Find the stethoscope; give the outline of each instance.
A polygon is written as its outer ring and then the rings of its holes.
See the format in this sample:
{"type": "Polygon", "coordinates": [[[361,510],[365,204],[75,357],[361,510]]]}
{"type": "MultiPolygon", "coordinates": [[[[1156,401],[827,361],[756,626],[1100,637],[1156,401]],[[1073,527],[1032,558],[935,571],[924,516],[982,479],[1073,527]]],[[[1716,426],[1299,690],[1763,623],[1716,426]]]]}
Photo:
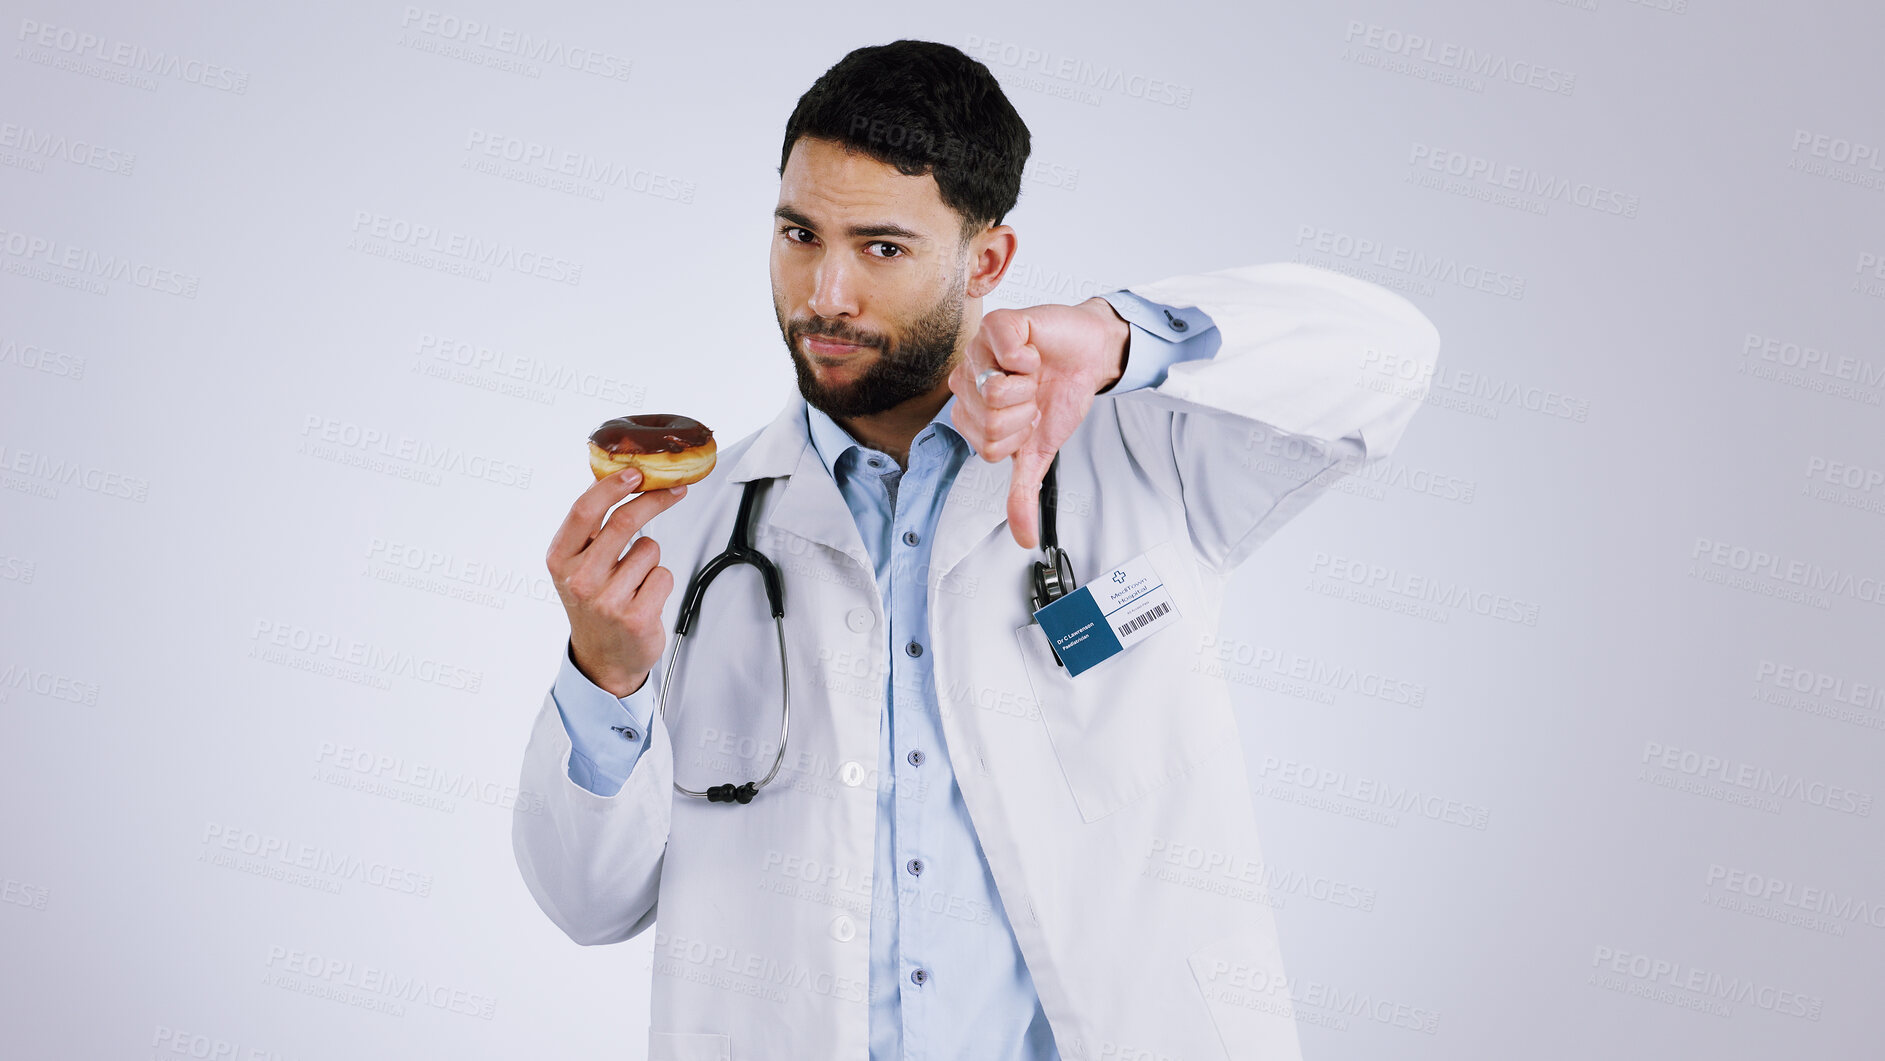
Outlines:
{"type": "MultiPolygon", "coordinates": [[[[760,484],[771,479],[752,479],[745,484],[734,527],[726,549],[699,568],[690,579],[675,627],[676,643],[665,668],[658,694],[661,717],[672,733],[674,724],[667,711],[669,684],[683,650],[686,637],[697,619],[707,586],[724,569],[747,563],[760,571],[777,633],[781,676],[781,720],[777,753],[766,775],[754,782],[714,784],[703,790],[689,789],[676,782],[673,788],[685,795],[717,802],[746,804],[776,776],[782,763],[789,732],[789,687],[784,627],[783,584],[777,567],[750,543],[749,530],[760,484]]],[[[1045,561],[1033,561],[1031,602],[1035,611],[1077,589],[1071,559],[1058,544],[1056,526],[1058,453],[1043,478],[1040,499],[1040,539],[1045,561]]],[[[1056,652],[1056,664],[1062,665],[1056,652]]]]}

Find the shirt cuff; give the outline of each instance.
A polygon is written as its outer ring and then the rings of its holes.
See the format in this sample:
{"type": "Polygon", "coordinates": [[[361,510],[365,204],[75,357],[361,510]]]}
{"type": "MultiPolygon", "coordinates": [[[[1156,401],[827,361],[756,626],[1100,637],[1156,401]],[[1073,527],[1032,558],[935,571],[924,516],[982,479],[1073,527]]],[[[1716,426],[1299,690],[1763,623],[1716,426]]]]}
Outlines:
{"type": "Polygon", "coordinates": [[[654,688],[658,679],[651,673],[638,691],[620,698],[597,686],[575,666],[568,641],[551,694],[572,744],[568,773],[571,781],[598,796],[611,797],[619,792],[647,745],[654,709],[654,688]]]}
{"type": "Polygon", "coordinates": [[[1129,325],[1130,339],[1122,377],[1098,393],[1116,393],[1156,386],[1163,381],[1170,366],[1181,361],[1206,358],[1214,355],[1221,344],[1221,334],[1207,313],[1195,307],[1175,307],[1149,301],[1123,289],[1102,296],[1129,325]]]}

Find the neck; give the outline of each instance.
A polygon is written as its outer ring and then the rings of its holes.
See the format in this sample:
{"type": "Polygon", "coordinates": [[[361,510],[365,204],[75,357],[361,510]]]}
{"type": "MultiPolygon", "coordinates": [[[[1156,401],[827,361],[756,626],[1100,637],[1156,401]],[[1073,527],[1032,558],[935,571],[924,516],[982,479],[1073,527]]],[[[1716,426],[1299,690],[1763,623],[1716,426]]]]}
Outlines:
{"type": "Polygon", "coordinates": [[[900,467],[907,467],[908,451],[915,436],[935,415],[948,400],[951,392],[946,379],[935,388],[882,412],[849,418],[832,418],[862,444],[889,454],[900,467]]]}

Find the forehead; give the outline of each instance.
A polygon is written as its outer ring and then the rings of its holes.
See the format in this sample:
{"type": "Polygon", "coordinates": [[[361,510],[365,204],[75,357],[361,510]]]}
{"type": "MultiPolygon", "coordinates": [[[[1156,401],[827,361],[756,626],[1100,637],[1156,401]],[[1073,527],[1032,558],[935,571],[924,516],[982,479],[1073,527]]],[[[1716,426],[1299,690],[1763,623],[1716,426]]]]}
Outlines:
{"type": "Polygon", "coordinates": [[[848,219],[866,213],[892,216],[918,227],[941,229],[953,224],[953,212],[943,203],[933,175],[907,176],[893,166],[831,140],[802,138],[795,142],[780,180],[779,206],[788,206],[816,220],[827,217],[848,219]]]}

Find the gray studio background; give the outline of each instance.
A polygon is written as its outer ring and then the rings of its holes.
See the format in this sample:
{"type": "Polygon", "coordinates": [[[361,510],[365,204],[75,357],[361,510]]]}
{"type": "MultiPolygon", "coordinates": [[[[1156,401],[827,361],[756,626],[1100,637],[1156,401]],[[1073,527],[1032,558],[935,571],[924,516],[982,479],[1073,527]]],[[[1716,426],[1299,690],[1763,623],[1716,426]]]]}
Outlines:
{"type": "MultiPolygon", "coordinates": [[[[575,947],[533,906],[508,840],[519,760],[567,630],[542,562],[551,532],[590,478],[582,440],[601,418],[643,410],[694,414],[729,445],[766,423],[794,384],[770,307],[765,254],[783,123],[800,92],[849,48],[910,35],[954,43],[989,64],[1034,132],[1015,267],[991,307],[1069,301],[1174,274],[1288,259],[1337,268],[1404,292],[1441,330],[1440,371],[1399,452],[1312,507],[1237,571],[1219,639],[1198,654],[1233,686],[1308,1058],[1876,1057],[1885,966],[1885,551],[1885,150],[1877,9],[1667,0],[1217,5],[676,5],[3,3],[0,88],[0,928],[10,1058],[643,1057],[652,933],[613,948],[575,947]],[[472,240],[523,265],[466,262],[472,240]]],[[[1393,365],[1370,365],[1364,382],[1404,387],[1393,365]]]]}

